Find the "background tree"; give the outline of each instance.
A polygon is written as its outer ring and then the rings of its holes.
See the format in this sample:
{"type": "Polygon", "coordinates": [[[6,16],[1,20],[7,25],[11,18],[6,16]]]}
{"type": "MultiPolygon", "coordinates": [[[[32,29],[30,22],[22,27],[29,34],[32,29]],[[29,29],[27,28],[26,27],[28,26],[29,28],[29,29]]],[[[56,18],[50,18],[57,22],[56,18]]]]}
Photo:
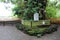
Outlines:
{"type": "MultiPolygon", "coordinates": [[[[39,18],[41,19],[45,19],[45,15],[46,11],[45,11],[47,0],[15,0],[16,4],[15,2],[16,6],[15,9],[14,7],[15,15],[22,16],[24,16],[23,19],[29,19],[27,20],[32,19],[33,19],[34,12],[35,14],[36,12],[40,14],[40,16],[43,16],[39,18]]],[[[14,0],[11,1],[14,3],[14,0]]]]}
{"type": "Polygon", "coordinates": [[[47,3],[46,10],[46,14],[47,18],[56,18],[57,10],[57,6],[56,8],[57,1],[55,0],[56,1],[52,1],[48,0],[47,3]]]}

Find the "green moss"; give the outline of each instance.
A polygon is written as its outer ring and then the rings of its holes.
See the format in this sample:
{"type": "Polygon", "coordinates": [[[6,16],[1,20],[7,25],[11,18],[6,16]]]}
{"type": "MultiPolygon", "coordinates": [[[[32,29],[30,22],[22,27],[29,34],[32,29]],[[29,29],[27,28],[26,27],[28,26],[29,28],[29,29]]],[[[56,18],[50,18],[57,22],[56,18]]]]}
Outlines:
{"type": "MultiPolygon", "coordinates": [[[[40,25],[42,25],[42,22],[45,21],[46,26],[47,25],[50,25],[50,20],[38,20],[40,21],[32,21],[32,26],[35,26],[33,27],[40,25]]],[[[23,25],[30,26],[31,28],[31,21],[29,20],[23,20],[23,25]]]]}

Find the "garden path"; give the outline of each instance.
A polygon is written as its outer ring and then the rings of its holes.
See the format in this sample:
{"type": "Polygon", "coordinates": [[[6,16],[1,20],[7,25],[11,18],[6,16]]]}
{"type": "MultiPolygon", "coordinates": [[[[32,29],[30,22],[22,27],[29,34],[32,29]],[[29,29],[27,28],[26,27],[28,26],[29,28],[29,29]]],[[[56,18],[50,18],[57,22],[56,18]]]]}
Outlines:
{"type": "Polygon", "coordinates": [[[18,30],[17,30],[15,26],[17,25],[13,24],[13,25],[8,24],[10,25],[5,24],[5,25],[0,24],[0,40],[60,40],[60,27],[57,29],[59,30],[51,34],[47,34],[43,36],[40,38],[39,38],[32,36],[28,36],[30,35],[25,34],[22,32],[18,30]]]}

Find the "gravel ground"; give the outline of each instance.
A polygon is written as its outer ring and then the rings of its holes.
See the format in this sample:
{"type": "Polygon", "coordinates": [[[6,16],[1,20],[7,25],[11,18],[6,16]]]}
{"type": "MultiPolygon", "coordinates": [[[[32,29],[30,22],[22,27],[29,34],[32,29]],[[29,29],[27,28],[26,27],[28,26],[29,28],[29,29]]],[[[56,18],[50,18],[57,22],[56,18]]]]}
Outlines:
{"type": "Polygon", "coordinates": [[[14,25],[10,25],[9,23],[9,25],[5,24],[5,25],[0,24],[0,40],[60,40],[60,27],[57,29],[59,30],[51,34],[47,34],[43,36],[41,38],[33,37],[35,36],[30,36],[26,34],[25,34],[22,32],[16,29],[15,24],[14,25]]]}

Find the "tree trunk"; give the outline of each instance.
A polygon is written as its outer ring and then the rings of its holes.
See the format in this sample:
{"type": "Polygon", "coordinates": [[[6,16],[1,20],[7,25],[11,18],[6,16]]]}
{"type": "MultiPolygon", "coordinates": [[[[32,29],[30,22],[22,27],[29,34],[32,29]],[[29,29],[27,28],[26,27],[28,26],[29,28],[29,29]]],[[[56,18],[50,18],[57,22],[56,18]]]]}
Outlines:
{"type": "Polygon", "coordinates": [[[41,9],[42,7],[41,11],[43,21],[44,20],[46,19],[46,10],[45,12],[46,8],[47,0],[44,0],[42,3],[41,9]]]}

